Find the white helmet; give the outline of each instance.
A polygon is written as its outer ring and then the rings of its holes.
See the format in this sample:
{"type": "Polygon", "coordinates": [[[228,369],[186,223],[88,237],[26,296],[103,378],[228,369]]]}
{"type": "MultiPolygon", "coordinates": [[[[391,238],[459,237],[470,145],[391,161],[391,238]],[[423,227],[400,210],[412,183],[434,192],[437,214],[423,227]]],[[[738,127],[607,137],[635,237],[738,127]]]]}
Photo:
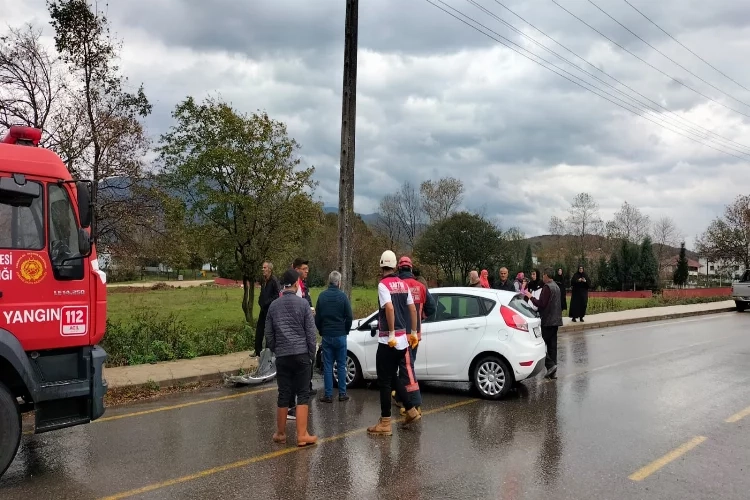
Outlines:
{"type": "Polygon", "coordinates": [[[397,260],[396,256],[394,252],[390,250],[386,250],[386,251],[382,253],[380,260],[380,268],[388,268],[395,269],[397,266],[397,260]]]}

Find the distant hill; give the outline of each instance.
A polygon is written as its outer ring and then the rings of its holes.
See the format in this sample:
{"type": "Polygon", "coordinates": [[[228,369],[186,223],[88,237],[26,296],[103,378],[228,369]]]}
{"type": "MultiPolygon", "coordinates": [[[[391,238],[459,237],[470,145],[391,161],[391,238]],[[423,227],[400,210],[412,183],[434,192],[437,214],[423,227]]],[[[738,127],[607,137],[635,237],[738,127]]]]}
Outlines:
{"type": "MultiPolygon", "coordinates": [[[[378,219],[378,213],[369,213],[367,214],[358,214],[366,224],[371,225],[376,223],[378,219]]],[[[333,206],[324,206],[323,209],[324,213],[338,213],[338,208],[333,206]]]]}
{"type": "MultiPolygon", "coordinates": [[[[524,241],[529,244],[530,244],[533,250],[538,247],[544,248],[549,246],[553,246],[557,244],[557,236],[551,235],[542,235],[528,238],[524,241]]],[[[667,253],[669,256],[678,255],[680,251],[679,247],[666,246],[667,253]]],[[[687,249],[686,254],[687,258],[697,260],[699,256],[696,252],[687,249]]],[[[573,236],[562,236],[561,244],[566,245],[575,237],[573,236]]]]}

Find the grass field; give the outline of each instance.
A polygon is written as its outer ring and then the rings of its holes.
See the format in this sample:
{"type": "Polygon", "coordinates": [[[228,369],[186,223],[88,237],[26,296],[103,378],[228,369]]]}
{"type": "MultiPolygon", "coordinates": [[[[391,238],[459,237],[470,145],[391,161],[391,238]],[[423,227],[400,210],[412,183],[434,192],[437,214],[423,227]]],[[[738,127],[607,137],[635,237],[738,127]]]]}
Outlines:
{"type": "MultiPolygon", "coordinates": [[[[242,288],[202,286],[196,287],[159,289],[122,287],[108,289],[108,328],[103,344],[109,355],[108,366],[130,365],[216,354],[225,354],[253,348],[255,322],[246,326],[241,306],[242,288]]],[[[651,299],[589,298],[587,314],[592,314],[641,308],[726,300],[726,297],[696,299],[666,300],[656,297],[651,299]]],[[[354,288],[352,295],[352,304],[355,319],[368,315],[377,308],[377,293],[375,288],[354,288]]],[[[312,288],[311,292],[313,305],[323,288],[312,288]]],[[[255,318],[259,312],[256,295],[255,318]]]]}

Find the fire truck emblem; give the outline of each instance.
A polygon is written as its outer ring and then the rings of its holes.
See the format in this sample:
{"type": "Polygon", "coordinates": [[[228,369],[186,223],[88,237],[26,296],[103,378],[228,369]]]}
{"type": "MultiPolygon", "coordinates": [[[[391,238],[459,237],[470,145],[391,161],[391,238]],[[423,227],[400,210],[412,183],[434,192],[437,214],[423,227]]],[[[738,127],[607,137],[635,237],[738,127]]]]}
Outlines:
{"type": "Polygon", "coordinates": [[[47,273],[46,262],[37,254],[30,253],[22,256],[17,262],[17,275],[22,282],[28,284],[35,284],[44,279],[47,273]]]}

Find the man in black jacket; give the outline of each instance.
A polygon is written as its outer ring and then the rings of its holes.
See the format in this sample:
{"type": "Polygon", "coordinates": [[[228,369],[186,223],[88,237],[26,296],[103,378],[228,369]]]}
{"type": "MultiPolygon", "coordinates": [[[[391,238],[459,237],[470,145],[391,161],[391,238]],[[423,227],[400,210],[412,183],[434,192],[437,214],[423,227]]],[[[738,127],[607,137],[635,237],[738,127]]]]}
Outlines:
{"type": "Polygon", "coordinates": [[[557,340],[559,327],[563,325],[562,312],[559,306],[561,292],[554,279],[554,271],[550,268],[544,269],[543,279],[544,285],[540,296],[538,299],[532,296],[532,293],[527,290],[522,291],[525,297],[533,303],[540,311],[542,335],[547,348],[547,355],[545,361],[545,366],[547,370],[545,377],[552,379],[557,379],[557,340]]]}
{"type": "Polygon", "coordinates": [[[255,356],[259,356],[263,348],[263,344],[265,325],[269,307],[273,301],[280,297],[280,287],[278,282],[273,273],[273,264],[269,261],[263,262],[263,275],[258,303],[260,307],[260,311],[256,327],[255,342],[255,356]]]}
{"type": "Polygon", "coordinates": [[[499,270],[499,281],[497,281],[493,287],[494,289],[514,292],[516,291],[514,285],[513,280],[509,278],[509,272],[507,268],[503,267],[499,270]]]}

